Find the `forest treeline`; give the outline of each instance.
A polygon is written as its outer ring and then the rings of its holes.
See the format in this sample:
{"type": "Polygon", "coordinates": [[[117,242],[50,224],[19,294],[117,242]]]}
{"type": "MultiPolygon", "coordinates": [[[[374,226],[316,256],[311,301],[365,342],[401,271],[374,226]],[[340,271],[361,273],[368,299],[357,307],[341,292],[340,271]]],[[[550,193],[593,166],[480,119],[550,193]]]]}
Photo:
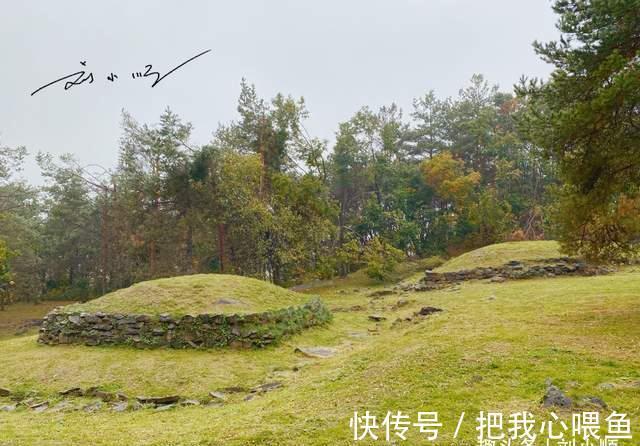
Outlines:
{"type": "Polygon", "coordinates": [[[326,278],[345,274],[364,266],[370,276],[383,280],[401,258],[449,254],[505,240],[559,238],[566,252],[604,261],[622,260],[636,254],[640,239],[640,0],[557,0],[553,7],[559,16],[560,41],[534,44],[535,51],[555,68],[547,82],[523,78],[512,92],[499,90],[478,74],[453,98],[439,98],[431,91],[415,99],[405,115],[394,103],[374,110],[364,106],[345,122],[339,123],[332,143],[309,134],[304,125],[309,116],[304,100],[280,94],[269,100],[261,98],[252,84],[242,81],[236,119],[216,129],[209,144],[197,146],[191,142],[192,126],[167,108],[156,123],[144,124],[123,111],[118,166],[82,166],[70,155],[57,160],[43,153],[37,156],[46,184],[36,189],[20,179],[19,172],[27,150],[0,146],[0,287],[19,299],[92,297],[145,279],[201,272],[223,272],[257,277],[286,285],[315,277],[326,278]]]}
{"type": "Polygon", "coordinates": [[[44,153],[37,158],[47,185],[36,189],[15,178],[25,149],[3,149],[1,238],[13,255],[10,262],[18,296],[87,297],[156,277],[203,272],[224,272],[258,277],[286,285],[312,277],[333,277],[366,265],[371,275],[382,279],[399,257],[428,256],[476,247],[507,239],[539,239],[546,233],[546,188],[556,182],[552,164],[521,137],[514,122],[520,107],[517,98],[492,86],[478,74],[456,98],[438,99],[432,91],[416,99],[407,118],[394,103],[374,111],[364,106],[347,121],[339,124],[333,145],[309,135],[304,125],[309,113],[303,100],[279,94],[269,101],[259,98],[254,86],[242,81],[236,120],[218,128],[209,144],[197,148],[190,140],[192,127],[168,108],[153,125],[138,123],[130,114],[123,113],[118,165],[112,170],[82,166],[70,155],[57,160],[44,153]]]}

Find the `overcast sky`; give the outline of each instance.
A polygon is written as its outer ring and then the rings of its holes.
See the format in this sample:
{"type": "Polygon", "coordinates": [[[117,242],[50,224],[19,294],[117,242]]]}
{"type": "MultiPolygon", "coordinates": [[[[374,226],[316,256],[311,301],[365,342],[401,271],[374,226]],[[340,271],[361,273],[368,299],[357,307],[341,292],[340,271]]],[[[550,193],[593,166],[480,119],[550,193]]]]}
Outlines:
{"type": "MultiPolygon", "coordinates": [[[[167,105],[194,126],[193,143],[206,144],[219,123],[237,119],[236,104],[241,77],[256,85],[259,95],[268,99],[278,92],[304,97],[311,115],[306,128],[315,136],[332,140],[338,123],[347,119],[364,104],[375,108],[396,101],[408,114],[412,99],[432,89],[441,97],[456,95],[474,73],[481,73],[507,91],[524,74],[546,78],[550,68],[536,57],[530,44],[536,39],[544,41],[556,38],[555,20],[549,0],[329,0],[129,1],[2,1],[0,52],[2,56],[0,75],[0,145],[25,145],[30,152],[74,153],[83,164],[96,163],[110,168],[116,164],[122,108],[128,110],[140,122],[154,123],[167,105]],[[133,79],[131,72],[142,72],[148,63],[162,73],[206,49],[213,50],[174,72],[152,89],[150,78],[133,79]],[[64,90],[64,81],[30,96],[37,87],[82,69],[94,74],[94,81],[64,90]],[[112,83],[106,79],[110,72],[119,76],[112,83]]],[[[24,175],[31,182],[41,182],[36,167],[31,161],[24,175]]]]}

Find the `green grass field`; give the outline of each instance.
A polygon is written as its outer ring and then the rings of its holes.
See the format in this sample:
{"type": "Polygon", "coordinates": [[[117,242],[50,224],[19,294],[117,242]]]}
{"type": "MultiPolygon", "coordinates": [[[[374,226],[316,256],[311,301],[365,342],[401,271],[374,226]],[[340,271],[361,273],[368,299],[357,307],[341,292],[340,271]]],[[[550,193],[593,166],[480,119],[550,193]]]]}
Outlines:
{"type": "MultiPolygon", "coordinates": [[[[38,346],[34,335],[0,339],[0,386],[25,393],[36,392],[38,398],[56,402],[58,391],[74,386],[87,387],[97,385],[132,396],[177,394],[202,399],[211,391],[231,386],[250,388],[265,382],[280,381],[284,387],[244,402],[244,394],[233,395],[221,406],[178,407],[161,413],[151,409],[116,413],[106,409],[90,414],[80,411],[65,413],[48,411],[38,413],[26,408],[0,414],[0,445],[323,445],[386,444],[382,441],[355,443],[348,422],[354,411],[369,411],[381,417],[388,411],[402,411],[413,416],[419,411],[438,411],[443,425],[436,443],[423,441],[415,428],[408,431],[408,439],[394,444],[450,444],[460,412],[468,414],[458,436],[472,444],[476,434],[474,419],[479,411],[532,412],[540,421],[549,419],[549,411],[540,405],[548,378],[578,402],[584,396],[599,396],[610,406],[602,415],[603,419],[612,409],[630,415],[635,437],[629,444],[638,444],[640,408],[640,270],[630,268],[608,276],[537,279],[502,283],[468,282],[450,289],[417,293],[397,293],[373,300],[368,294],[383,287],[361,277],[325,283],[308,291],[320,295],[330,307],[338,310],[331,325],[306,331],[265,350],[138,350],[122,347],[38,346]],[[301,345],[334,347],[337,355],[326,359],[305,358],[293,350],[301,345]],[[410,315],[427,304],[445,310],[416,322],[407,322],[393,326],[393,320],[410,315]],[[388,317],[379,324],[367,318],[374,313],[388,317]],[[409,302],[398,309],[397,303],[400,298],[409,302]]],[[[491,248],[481,255],[466,254],[460,263],[520,260],[531,253],[539,258],[554,257],[555,244],[535,242],[534,247],[514,244],[491,248]]],[[[555,410],[565,420],[570,414],[555,410]]],[[[0,398],[0,406],[10,401],[0,398]]]]}

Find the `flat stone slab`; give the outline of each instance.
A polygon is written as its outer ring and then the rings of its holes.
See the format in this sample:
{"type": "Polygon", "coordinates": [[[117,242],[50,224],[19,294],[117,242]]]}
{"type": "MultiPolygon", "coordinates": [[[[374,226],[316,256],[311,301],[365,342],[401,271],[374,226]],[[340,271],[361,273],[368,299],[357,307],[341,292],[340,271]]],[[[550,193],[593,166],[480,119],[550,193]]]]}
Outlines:
{"type": "Polygon", "coordinates": [[[169,395],[171,396],[152,397],[144,396],[140,396],[136,397],[137,401],[143,404],[165,405],[174,404],[180,400],[180,396],[176,395],[169,395]]]}
{"type": "Polygon", "coordinates": [[[83,390],[79,387],[74,387],[59,392],[59,395],[64,396],[82,396],[83,394],[83,390]]]}
{"type": "Polygon", "coordinates": [[[337,352],[335,349],[326,347],[297,347],[294,352],[303,354],[305,356],[312,358],[328,358],[334,356],[337,352]]]}
{"type": "Polygon", "coordinates": [[[225,394],[221,392],[211,391],[213,392],[209,392],[209,396],[215,400],[221,401],[225,401],[227,399],[225,394]]]}
{"type": "Polygon", "coordinates": [[[251,388],[251,393],[264,393],[284,387],[282,386],[284,385],[280,382],[270,382],[258,386],[252,389],[251,388]]]}

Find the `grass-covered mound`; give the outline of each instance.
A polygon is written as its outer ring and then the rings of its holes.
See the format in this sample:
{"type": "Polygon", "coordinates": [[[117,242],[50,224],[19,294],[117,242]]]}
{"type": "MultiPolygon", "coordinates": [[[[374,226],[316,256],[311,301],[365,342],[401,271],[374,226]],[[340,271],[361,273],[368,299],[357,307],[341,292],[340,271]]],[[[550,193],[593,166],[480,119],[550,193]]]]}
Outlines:
{"type": "Polygon", "coordinates": [[[156,315],[166,313],[176,316],[206,314],[247,314],[299,305],[307,301],[308,297],[261,280],[234,275],[220,274],[199,274],[145,281],[105,295],[99,298],[83,304],[76,304],[65,307],[65,312],[94,312],[156,315]]]}
{"type": "Polygon", "coordinates": [[[45,344],[71,344],[100,345],[124,344],[139,347],[155,347],[168,346],[177,348],[194,347],[251,346],[260,347],[275,343],[283,337],[315,325],[323,324],[331,319],[331,313],[318,298],[313,298],[254,279],[229,275],[203,274],[148,281],[109,294],[88,303],[72,305],[56,309],[45,317],[40,331],[39,342],[45,344]]]}
{"type": "Polygon", "coordinates": [[[559,244],[555,241],[519,241],[515,242],[508,242],[490,245],[465,253],[448,261],[443,265],[435,270],[439,272],[448,272],[483,267],[494,267],[501,266],[510,261],[515,260],[526,262],[533,262],[548,259],[562,257],[559,244]]]}

